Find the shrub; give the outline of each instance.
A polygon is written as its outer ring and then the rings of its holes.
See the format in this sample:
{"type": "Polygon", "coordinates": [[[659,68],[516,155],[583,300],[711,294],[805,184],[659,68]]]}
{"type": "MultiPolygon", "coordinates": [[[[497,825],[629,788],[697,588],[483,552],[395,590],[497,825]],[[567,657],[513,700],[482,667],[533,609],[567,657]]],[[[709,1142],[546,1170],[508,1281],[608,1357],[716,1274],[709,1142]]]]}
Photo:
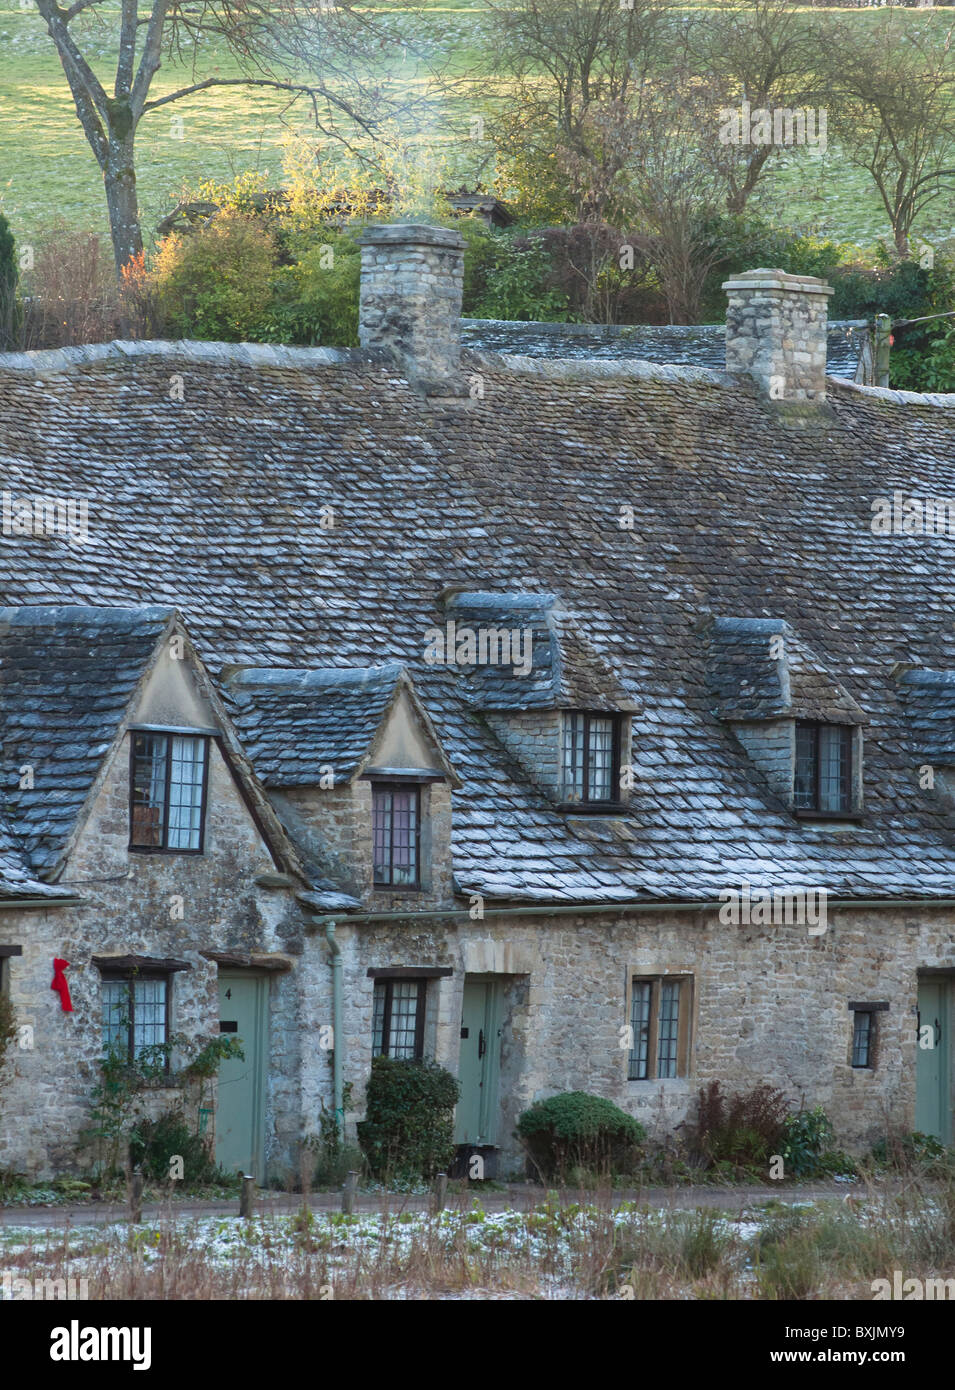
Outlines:
{"type": "Polygon", "coordinates": [[[192,1133],[181,1110],[171,1109],[155,1119],[141,1119],[130,1132],[129,1141],[130,1158],[134,1167],[139,1167],[146,1178],[156,1182],[165,1182],[172,1176],[170,1169],[173,1158],[178,1157],[183,1160],[183,1185],[188,1186],[203,1186],[217,1181],[221,1175],[206,1141],[197,1134],[192,1133]]]}
{"type": "Polygon", "coordinates": [[[520,1115],[517,1130],[532,1162],[543,1178],[562,1176],[576,1166],[603,1172],[628,1171],[637,1163],[645,1132],[642,1125],[606,1098],[577,1091],[561,1094],[536,1103],[520,1115]]]}
{"type": "Polygon", "coordinates": [[[917,1131],[906,1133],[890,1135],[878,1141],[871,1150],[871,1157],[876,1165],[902,1171],[907,1170],[918,1165],[930,1164],[944,1156],[946,1152],[945,1147],[937,1138],[917,1131]]]}
{"type": "Polygon", "coordinates": [[[252,340],[261,337],[272,298],[277,266],[277,248],[273,235],[255,218],[228,208],[205,225],[186,235],[171,235],[161,244],[152,277],[158,310],[167,332],[174,336],[226,341],[252,340]]]}
{"type": "Polygon", "coordinates": [[[304,252],[297,264],[280,268],[276,277],[274,298],[263,323],[262,336],[271,341],[352,347],[358,345],[358,315],[360,268],[360,247],[352,237],[328,232],[304,252]]]}
{"type": "Polygon", "coordinates": [[[0,351],[14,350],[17,345],[18,318],[16,296],[18,273],[14,238],[6,218],[0,213],[0,351]]]}
{"type": "Polygon", "coordinates": [[[764,1082],[747,1092],[728,1097],[722,1092],[719,1081],[713,1081],[699,1090],[698,1111],[694,1132],[694,1143],[701,1155],[712,1165],[722,1163],[745,1167],[763,1167],[773,1153],[780,1153],[787,1108],[784,1094],[764,1082]]]}
{"type": "Polygon", "coordinates": [[[76,231],[66,224],[58,224],[38,241],[32,269],[23,277],[25,294],[21,341],[24,349],[53,348],[105,341],[126,335],[123,310],[119,298],[112,251],[108,242],[93,232],[76,231]]]}
{"type": "Polygon", "coordinates": [[[833,1134],[832,1125],[822,1108],[818,1106],[811,1110],[803,1110],[787,1117],[783,1125],[780,1153],[784,1160],[786,1176],[797,1177],[813,1176],[820,1171],[823,1155],[831,1149],[833,1134]]]}
{"type": "Polygon", "coordinates": [[[499,235],[488,239],[487,244],[473,243],[472,256],[481,255],[480,274],[474,265],[468,273],[469,297],[465,313],[478,318],[529,321],[565,321],[571,316],[567,293],[550,285],[551,262],[541,237],[534,238],[499,235]]]}
{"type": "Polygon", "coordinates": [[[416,1177],[429,1178],[448,1167],[454,1154],[453,1131],[453,1113],[460,1091],[455,1077],[434,1062],[398,1060],[382,1056],[374,1058],[366,1098],[366,1117],[358,1126],[359,1143],[373,1173],[407,1179],[416,1177]]]}

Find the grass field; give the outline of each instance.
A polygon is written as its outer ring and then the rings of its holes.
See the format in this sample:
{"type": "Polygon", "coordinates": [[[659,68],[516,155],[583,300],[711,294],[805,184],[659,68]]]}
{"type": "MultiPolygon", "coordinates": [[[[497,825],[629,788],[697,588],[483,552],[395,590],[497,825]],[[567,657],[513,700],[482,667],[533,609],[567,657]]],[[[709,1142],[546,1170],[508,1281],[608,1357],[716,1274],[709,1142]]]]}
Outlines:
{"type": "MultiPolygon", "coordinates": [[[[61,218],[76,227],[107,231],[100,173],[82,133],[55,51],[31,0],[20,0],[25,9],[7,3],[0,10],[0,205],[22,245],[61,218]]],[[[281,182],[282,150],[290,130],[309,130],[309,116],[304,104],[288,110],[282,94],[240,89],[213,89],[145,116],[138,133],[138,175],[143,225],[147,236],[184,189],[204,178],[226,179],[246,169],[268,170],[271,183],[281,182]]],[[[887,219],[865,174],[849,166],[832,142],[825,154],[804,149],[781,155],[777,171],[750,205],[775,220],[867,246],[888,233],[887,219]]],[[[480,47],[483,12],[479,4],[441,4],[430,8],[436,46],[448,45],[463,70],[480,47]]],[[[427,125],[406,135],[437,146],[461,178],[467,177],[476,150],[449,132],[448,104],[436,96],[427,125]]],[[[81,15],[72,28],[104,84],[109,87],[114,69],[113,26],[81,15]]],[[[946,196],[931,208],[916,231],[935,242],[955,235],[955,199],[946,196]]],[[[239,76],[228,51],[207,50],[199,76],[239,76]]],[[[189,71],[166,63],[153,83],[152,98],[190,81],[189,71]]],[[[386,74],[390,80],[423,86],[408,64],[406,72],[386,74]]],[[[878,10],[852,10],[859,25],[877,22],[878,10]]],[[[905,22],[921,23],[919,10],[902,11],[905,22]]]]}

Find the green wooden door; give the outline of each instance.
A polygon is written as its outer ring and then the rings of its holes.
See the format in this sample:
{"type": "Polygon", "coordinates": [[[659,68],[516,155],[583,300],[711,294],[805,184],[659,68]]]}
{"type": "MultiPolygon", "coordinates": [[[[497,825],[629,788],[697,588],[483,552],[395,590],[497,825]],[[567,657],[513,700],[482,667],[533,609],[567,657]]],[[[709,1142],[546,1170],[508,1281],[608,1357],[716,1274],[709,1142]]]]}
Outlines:
{"type": "Polygon", "coordinates": [[[464,988],[459,1065],[460,1096],[456,1113],[455,1142],[459,1144],[492,1145],[497,1144],[498,1099],[501,1047],[501,992],[499,982],[469,979],[465,981],[464,988]]]}
{"type": "Polygon", "coordinates": [[[949,986],[947,980],[926,978],[919,981],[916,1089],[916,1129],[949,1144],[951,1135],[951,1109],[949,1091],[949,986]]]}
{"type": "Polygon", "coordinates": [[[264,1106],[268,1009],[267,980],[246,974],[219,974],[220,1033],[240,1038],[245,1060],[226,1060],[219,1070],[216,1119],[216,1160],[225,1169],[254,1175],[260,1184],[264,1178],[264,1106]]]}

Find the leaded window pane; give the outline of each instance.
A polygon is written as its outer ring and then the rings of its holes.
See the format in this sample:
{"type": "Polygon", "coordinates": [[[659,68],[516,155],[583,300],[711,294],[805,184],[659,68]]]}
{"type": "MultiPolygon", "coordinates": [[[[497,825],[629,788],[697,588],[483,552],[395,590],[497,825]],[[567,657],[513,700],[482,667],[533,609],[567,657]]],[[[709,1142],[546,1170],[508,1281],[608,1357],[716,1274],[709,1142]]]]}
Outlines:
{"type": "Polygon", "coordinates": [[[873,1016],[871,1012],[865,1011],[855,1011],[854,1016],[854,1022],[852,1056],[852,1067],[869,1067],[871,1063],[871,1051],[873,1028],[873,1016]]]}
{"type": "Polygon", "coordinates": [[[198,850],[201,842],[202,797],[204,776],[205,740],[192,737],[173,737],[171,741],[171,761],[169,791],[168,848],[198,850]]]}
{"type": "Polygon", "coordinates": [[[376,883],[393,886],[416,886],[418,879],[419,795],[417,788],[403,789],[376,787],[373,794],[373,836],[374,878],[376,883]]]}
{"type": "Polygon", "coordinates": [[[820,789],[820,810],[837,812],[848,809],[850,802],[850,731],[844,726],[822,726],[819,730],[820,789]]]}
{"type": "Polygon", "coordinates": [[[634,981],[632,989],[631,1020],[633,1046],[630,1054],[628,1075],[630,1079],[646,1079],[648,1073],[647,1069],[650,1027],[652,986],[650,982],[634,981]]]}
{"type": "Polygon", "coordinates": [[[588,791],[589,799],[597,801],[606,801],[611,799],[612,778],[613,730],[613,721],[609,719],[597,719],[591,718],[589,722],[589,751],[588,768],[589,780],[588,791]]]}
{"type": "Polygon", "coordinates": [[[794,793],[794,804],[797,809],[815,809],[817,781],[816,747],[815,726],[796,724],[796,751],[794,793]]]}
{"type": "Polygon", "coordinates": [[[660,1005],[658,1027],[657,1066],[657,1076],[661,1078],[674,1077],[677,1073],[679,1009],[679,999],[680,987],[679,982],[670,981],[661,983],[660,992],[660,1005]]]}

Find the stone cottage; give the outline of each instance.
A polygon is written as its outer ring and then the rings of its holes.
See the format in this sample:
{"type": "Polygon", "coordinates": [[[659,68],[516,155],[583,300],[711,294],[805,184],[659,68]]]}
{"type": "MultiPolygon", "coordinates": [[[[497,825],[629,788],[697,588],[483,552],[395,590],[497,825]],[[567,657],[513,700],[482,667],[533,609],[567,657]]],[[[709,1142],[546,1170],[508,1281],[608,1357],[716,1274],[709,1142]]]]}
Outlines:
{"type": "MultiPolygon", "coordinates": [[[[300,1142],[337,1111],[353,1134],[373,1056],[434,1057],[461,1078],[455,1139],[508,1171],[518,1162],[514,1120],[534,1099],[572,1088],[605,1094],[663,1137],[687,1118],[700,1085],[717,1078],[732,1090],[766,1081],[831,1114],[840,1144],[860,1150],[891,1126],[951,1139],[955,884],[954,397],[901,394],[826,376],[826,285],[764,269],[730,281],[725,369],[462,349],[459,326],[463,241],[451,230],[392,224],[364,234],[359,350],[186,343],[126,343],[0,358],[0,964],[19,1030],[0,1077],[0,1164],[41,1176],[77,1164],[100,1052],[234,1033],[245,1057],[224,1062],[208,1120],[220,1161],[267,1178],[296,1169],[300,1142]]],[[[182,1080],[175,1047],[156,1105],[172,1103],[182,1080]]]]}

